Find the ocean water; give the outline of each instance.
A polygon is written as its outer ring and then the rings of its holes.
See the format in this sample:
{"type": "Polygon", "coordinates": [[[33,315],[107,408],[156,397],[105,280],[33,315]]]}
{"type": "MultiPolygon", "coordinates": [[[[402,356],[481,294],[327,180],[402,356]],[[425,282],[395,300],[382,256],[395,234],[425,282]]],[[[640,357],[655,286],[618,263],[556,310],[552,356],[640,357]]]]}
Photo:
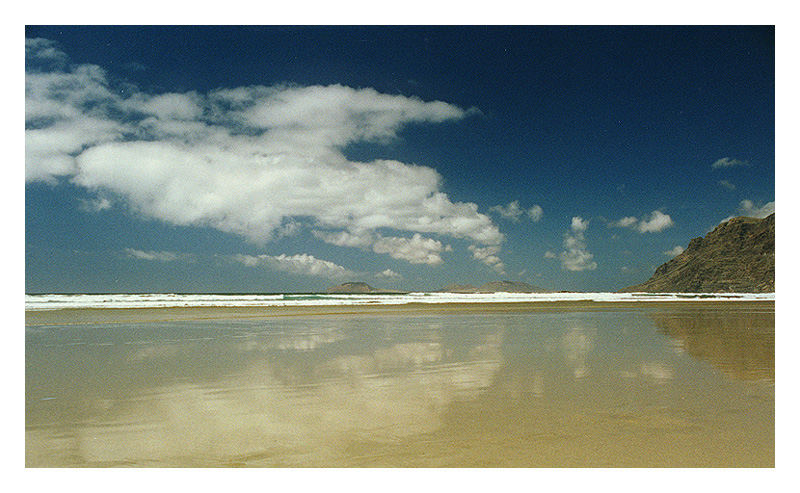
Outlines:
{"type": "Polygon", "coordinates": [[[177,294],[26,294],[25,299],[25,311],[53,310],[68,308],[151,308],[174,307],[260,307],[275,306],[398,305],[416,303],[436,304],[451,303],[492,303],[574,301],[615,302],[648,301],[704,301],[737,300],[742,301],[775,300],[774,293],[604,293],[600,292],[578,293],[487,293],[483,294],[439,293],[420,293],[401,294],[177,294]]]}
{"type": "Polygon", "coordinates": [[[680,302],[595,307],[591,302],[565,312],[557,307],[518,312],[381,313],[130,323],[26,326],[26,466],[237,467],[626,467],[765,467],[774,466],[774,334],[774,302],[733,301],[712,303],[680,302]]]}

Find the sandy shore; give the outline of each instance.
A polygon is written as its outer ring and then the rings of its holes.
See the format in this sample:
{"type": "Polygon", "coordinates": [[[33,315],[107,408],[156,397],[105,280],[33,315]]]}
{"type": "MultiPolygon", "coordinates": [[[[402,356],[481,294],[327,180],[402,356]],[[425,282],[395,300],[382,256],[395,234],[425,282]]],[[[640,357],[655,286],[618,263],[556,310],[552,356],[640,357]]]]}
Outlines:
{"type": "Polygon", "coordinates": [[[635,310],[647,306],[684,306],[689,307],[701,305],[705,308],[717,308],[722,310],[745,309],[774,310],[775,301],[686,301],[606,302],[568,301],[544,302],[476,303],[439,303],[435,304],[415,303],[392,305],[355,306],[349,305],[315,306],[211,307],[116,308],[85,308],[31,311],[25,311],[25,326],[173,321],[184,320],[208,320],[283,317],[336,316],[344,315],[353,316],[376,314],[399,314],[440,315],[464,313],[508,313],[635,310]]]}
{"type": "Polygon", "coordinates": [[[774,303],[750,301],[675,301],[671,302],[566,302],[337,306],[66,309],[28,312],[25,342],[25,465],[29,467],[773,467],[775,462],[774,303]]]}

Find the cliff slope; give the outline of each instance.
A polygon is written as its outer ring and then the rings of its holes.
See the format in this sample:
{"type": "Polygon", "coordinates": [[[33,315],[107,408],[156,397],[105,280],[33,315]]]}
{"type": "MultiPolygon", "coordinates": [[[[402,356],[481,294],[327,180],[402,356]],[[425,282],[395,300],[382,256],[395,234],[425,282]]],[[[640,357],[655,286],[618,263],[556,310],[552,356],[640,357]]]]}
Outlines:
{"type": "Polygon", "coordinates": [[[620,292],[775,292],[775,216],[773,214],[763,219],[738,217],[721,224],[703,238],[693,238],[684,252],[657,268],[653,276],[646,282],[620,290],[620,292]]]}

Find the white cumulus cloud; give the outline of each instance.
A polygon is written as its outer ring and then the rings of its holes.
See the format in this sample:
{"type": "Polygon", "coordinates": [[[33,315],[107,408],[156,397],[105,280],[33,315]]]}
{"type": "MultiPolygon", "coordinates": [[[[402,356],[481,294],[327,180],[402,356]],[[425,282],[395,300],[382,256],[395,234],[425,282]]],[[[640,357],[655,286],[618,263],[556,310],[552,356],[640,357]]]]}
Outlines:
{"type": "Polygon", "coordinates": [[[616,221],[611,222],[610,225],[616,227],[621,227],[633,229],[641,233],[647,233],[660,232],[674,225],[672,218],[668,215],[658,210],[656,210],[641,219],[632,216],[624,217],[616,221]]]}
{"type": "Polygon", "coordinates": [[[669,250],[662,252],[666,255],[672,257],[679,255],[684,252],[685,248],[679,245],[676,245],[676,246],[669,250]]]}
{"type": "Polygon", "coordinates": [[[461,119],[472,112],[444,102],[380,93],[370,88],[357,89],[338,85],[302,87],[289,85],[224,88],[209,92],[146,94],[130,86],[120,92],[102,68],[92,65],[69,65],[53,43],[39,40],[26,46],[26,129],[26,180],[55,182],[61,177],[98,194],[109,193],[140,215],[177,225],[209,227],[241,236],[260,244],[294,232],[303,224],[340,234],[339,244],[373,249],[411,262],[435,264],[442,261],[438,254],[447,248],[438,240],[421,235],[444,235],[494,247],[505,239],[491,219],[473,203],[452,201],[441,189],[442,178],[433,168],[386,159],[367,162],[348,161],[341,149],[356,142],[387,142],[398,138],[398,131],[409,124],[436,123],[461,119]],[[412,233],[411,238],[376,235],[378,229],[412,233]],[[359,238],[370,238],[366,245],[359,238]]]}
{"type": "Polygon", "coordinates": [[[588,228],[589,220],[584,220],[578,216],[572,218],[570,227],[573,233],[581,233],[585,232],[588,228]]]}
{"type": "Polygon", "coordinates": [[[124,250],[128,257],[143,260],[165,262],[175,261],[183,257],[181,255],[175,252],[165,251],[145,251],[129,248],[124,250]]]}
{"type": "Polygon", "coordinates": [[[618,220],[619,221],[612,222],[612,226],[621,227],[635,227],[638,223],[638,218],[631,216],[627,216],[629,217],[624,217],[618,220]]]}
{"type": "Polygon", "coordinates": [[[371,247],[374,243],[375,239],[373,234],[369,232],[362,232],[356,234],[345,231],[329,232],[326,231],[312,230],[313,235],[324,242],[338,246],[347,247],[353,247],[366,248],[371,247]]]}
{"type": "Polygon", "coordinates": [[[737,166],[747,166],[749,163],[746,161],[742,161],[737,159],[733,159],[729,157],[725,157],[720,159],[711,164],[712,168],[716,169],[721,168],[727,168],[737,166]]]}
{"type": "Polygon", "coordinates": [[[526,210],[521,207],[519,201],[515,200],[504,206],[502,205],[497,205],[489,208],[490,211],[498,213],[502,217],[516,222],[525,213],[534,222],[539,221],[543,215],[543,211],[542,207],[538,205],[534,205],[526,210]]]}
{"type": "Polygon", "coordinates": [[[573,271],[595,270],[597,267],[597,263],[593,261],[594,255],[588,251],[585,241],[584,233],[588,228],[589,221],[577,216],[572,218],[569,232],[565,233],[563,245],[564,249],[559,256],[561,263],[562,269],[573,271]]]}
{"type": "Polygon", "coordinates": [[[60,50],[54,41],[41,38],[36,38],[32,39],[28,38],[25,40],[26,60],[30,59],[40,63],[47,63],[50,67],[54,66],[60,68],[66,65],[69,61],[67,55],[60,50]]]}
{"type": "Polygon", "coordinates": [[[366,231],[355,234],[345,231],[329,232],[313,230],[314,236],[328,243],[340,246],[355,247],[381,254],[387,254],[394,258],[407,261],[410,263],[419,264],[437,265],[442,263],[441,252],[453,249],[448,245],[443,245],[440,241],[430,238],[426,238],[417,233],[410,238],[400,237],[386,237],[379,234],[366,231]]]}
{"type": "Polygon", "coordinates": [[[98,197],[88,200],[81,199],[79,208],[87,212],[98,212],[104,210],[110,209],[112,206],[112,202],[108,198],[104,197],[98,197]]]}
{"type": "Polygon", "coordinates": [[[475,245],[471,245],[467,248],[473,253],[473,258],[489,266],[499,274],[505,274],[505,267],[503,261],[496,255],[500,252],[500,247],[496,246],[479,247],[475,245]]]}
{"type": "Polygon", "coordinates": [[[260,255],[256,256],[239,254],[241,255],[234,255],[233,259],[249,267],[264,266],[270,269],[286,272],[297,275],[312,276],[326,278],[341,278],[353,275],[353,272],[341,266],[330,261],[315,258],[314,256],[307,254],[288,255],[282,254],[277,256],[265,255],[260,255]]]}
{"type": "Polygon", "coordinates": [[[390,269],[384,269],[386,270],[380,272],[375,275],[375,277],[379,278],[388,279],[401,279],[402,275],[390,269]]]}
{"type": "Polygon", "coordinates": [[[513,220],[518,221],[520,216],[524,213],[523,209],[519,206],[519,201],[514,201],[510,202],[507,206],[498,205],[492,207],[488,210],[498,213],[501,217],[513,220]]]}
{"type": "Polygon", "coordinates": [[[740,202],[740,207],[739,209],[742,214],[749,217],[764,218],[774,213],[775,211],[775,201],[769,202],[760,206],[756,206],[755,203],[750,200],[745,199],[740,202]]]}
{"type": "Polygon", "coordinates": [[[372,248],[375,253],[385,253],[394,258],[404,260],[414,264],[423,264],[434,265],[441,264],[442,260],[440,254],[445,248],[441,242],[430,238],[425,238],[418,234],[414,234],[411,238],[393,237],[383,237],[379,235],[372,248]]]}
{"type": "Polygon", "coordinates": [[[748,199],[745,199],[740,202],[737,214],[729,216],[722,220],[719,224],[724,223],[735,217],[740,216],[759,218],[764,218],[774,213],[775,213],[775,201],[769,202],[762,205],[757,205],[752,201],[748,199]]]}
{"type": "Polygon", "coordinates": [[[638,231],[642,233],[651,232],[660,232],[669,227],[673,226],[674,222],[669,215],[656,210],[651,213],[648,219],[642,219],[637,226],[638,231]]]}
{"type": "Polygon", "coordinates": [[[526,211],[530,219],[534,222],[538,222],[543,216],[543,210],[541,206],[537,205],[534,205],[526,211]]]}

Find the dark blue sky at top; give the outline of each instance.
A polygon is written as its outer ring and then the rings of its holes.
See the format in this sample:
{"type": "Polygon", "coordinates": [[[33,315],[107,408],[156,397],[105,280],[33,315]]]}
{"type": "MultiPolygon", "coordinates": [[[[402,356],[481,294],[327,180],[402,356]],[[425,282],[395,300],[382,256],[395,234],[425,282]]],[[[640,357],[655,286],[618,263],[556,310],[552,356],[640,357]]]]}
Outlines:
{"type": "MultiPolygon", "coordinates": [[[[522,207],[540,204],[545,212],[541,222],[514,222],[492,215],[507,239],[501,254],[511,277],[554,289],[613,290],[647,279],[655,267],[668,259],[662,252],[711,230],[721,219],[736,214],[742,199],[761,204],[774,200],[774,138],[775,98],[774,31],[773,27],[521,27],[288,27],[107,27],[27,26],[26,37],[52,39],[75,62],[103,66],[110,78],[134,84],[141,91],[152,94],[287,83],[302,85],[337,84],[450,103],[480,111],[454,123],[408,125],[395,142],[351,145],[345,152],[353,161],[386,158],[433,167],[444,177],[443,189],[453,201],[475,202],[485,214],[490,207],[518,200],[522,207]],[[546,250],[558,252],[573,215],[591,220],[585,241],[599,267],[594,271],[569,272],[542,256],[546,250]],[[605,224],[626,216],[641,217],[657,209],[669,214],[676,225],[662,232],[647,235],[605,224]],[[711,164],[726,156],[750,165],[713,170],[711,164]],[[736,185],[734,190],[719,185],[721,179],[736,185]]],[[[287,239],[259,247],[212,229],[179,227],[132,217],[119,209],[92,215],[79,210],[78,203],[87,193],[63,180],[58,185],[26,184],[26,291],[271,291],[323,289],[328,283],[316,279],[262,279],[241,267],[223,272],[206,264],[145,266],[109,253],[125,249],[188,251],[204,255],[244,253],[302,253],[287,239]]],[[[396,287],[433,290],[449,282],[481,283],[498,277],[472,260],[455,258],[438,267],[385,263],[405,277],[396,287]]],[[[315,255],[358,270],[359,254],[318,246],[315,255]]]]}

